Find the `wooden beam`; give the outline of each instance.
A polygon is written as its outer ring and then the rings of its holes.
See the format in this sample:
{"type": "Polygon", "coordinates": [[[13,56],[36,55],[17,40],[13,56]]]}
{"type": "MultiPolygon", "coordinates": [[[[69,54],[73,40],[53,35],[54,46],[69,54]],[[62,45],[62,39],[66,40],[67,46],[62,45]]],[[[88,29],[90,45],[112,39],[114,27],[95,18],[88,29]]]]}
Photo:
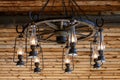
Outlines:
{"type": "MultiPolygon", "coordinates": [[[[12,27],[14,28],[16,24],[23,24],[31,22],[31,21],[28,15],[24,16],[20,15],[12,16],[6,16],[2,14],[0,17],[0,25],[1,23],[0,27],[6,27],[11,28],[9,27],[13,28],[12,27]]],[[[112,26],[117,27],[120,25],[120,21],[119,18],[120,20],[120,15],[106,15],[96,16],[92,15],[94,16],[86,15],[87,16],[88,16],[91,21],[95,22],[97,18],[101,18],[102,17],[103,18],[105,22],[104,26],[107,27],[114,27],[112,26]]],[[[85,16],[80,16],[83,17],[85,16]]]]}
{"type": "MultiPolygon", "coordinates": [[[[84,5],[80,6],[81,8],[84,12],[88,11],[92,12],[96,12],[109,11],[119,11],[120,6],[118,5],[109,5],[111,6],[107,5],[103,5],[105,6],[101,5],[96,6],[94,5],[85,5],[83,6],[84,5]]],[[[31,11],[32,12],[39,12],[42,7],[35,6],[27,7],[29,6],[21,7],[20,6],[16,7],[12,6],[14,7],[5,6],[7,7],[0,7],[0,12],[14,12],[12,13],[16,12],[14,13],[18,12],[22,12],[20,13],[25,12],[27,13],[31,11]]],[[[57,7],[53,9],[57,12],[58,11],[62,11],[62,7],[57,7]]],[[[46,12],[43,13],[50,12],[50,10],[48,7],[46,12]]],[[[70,9],[69,8],[69,10],[70,10],[70,9]]],[[[53,12],[54,12],[54,11],[53,10],[53,12]]]]}
{"type": "MultiPolygon", "coordinates": [[[[6,0],[0,2],[0,7],[8,7],[6,6],[11,7],[30,7],[35,6],[36,7],[40,7],[44,5],[45,1],[35,0],[37,1],[26,1],[22,0],[24,1],[18,1],[20,0],[16,1],[11,0],[13,1],[4,1],[6,0]],[[26,5],[25,6],[25,4],[26,4],[26,5]]],[[[77,4],[81,6],[84,5],[95,5],[93,6],[98,5],[96,6],[101,5],[120,5],[120,2],[118,1],[104,1],[106,0],[102,1],[101,0],[99,1],[94,0],[90,1],[91,0],[87,1],[88,0],[80,1],[82,0],[78,1],[77,0],[77,4]]],[[[60,0],[55,2],[56,4],[53,5],[55,6],[61,6],[62,1],[60,0]]],[[[52,5],[52,1],[49,1],[51,2],[47,5],[51,6],[52,5]]],[[[68,5],[68,0],[65,1],[66,5],[68,5]]]]}
{"type": "MultiPolygon", "coordinates": [[[[27,13],[31,11],[35,12],[39,12],[42,6],[44,5],[45,1],[36,0],[34,1],[27,1],[21,0],[23,1],[16,0],[18,1],[11,0],[13,1],[8,1],[4,0],[6,1],[0,1],[0,12],[6,12],[14,14],[17,13],[27,13]]],[[[81,9],[82,9],[86,12],[91,12],[91,13],[103,11],[112,11],[114,14],[114,11],[120,11],[119,9],[120,7],[120,1],[114,0],[116,1],[108,0],[104,0],[106,1],[101,0],[95,1],[97,0],[91,0],[93,1],[88,0],[80,1],[82,0],[78,1],[77,2],[79,6],[80,4],[81,9]]],[[[59,6],[62,6],[61,2],[62,4],[61,0],[58,1],[56,1],[54,7],[56,7],[56,10],[59,11],[61,10],[59,9],[63,9],[59,6]]],[[[50,6],[52,5],[52,1],[49,1],[51,2],[47,5],[50,6]]],[[[49,7],[47,12],[51,12],[50,8],[49,7]]],[[[68,4],[68,0],[66,0],[66,4],[68,4]]]]}

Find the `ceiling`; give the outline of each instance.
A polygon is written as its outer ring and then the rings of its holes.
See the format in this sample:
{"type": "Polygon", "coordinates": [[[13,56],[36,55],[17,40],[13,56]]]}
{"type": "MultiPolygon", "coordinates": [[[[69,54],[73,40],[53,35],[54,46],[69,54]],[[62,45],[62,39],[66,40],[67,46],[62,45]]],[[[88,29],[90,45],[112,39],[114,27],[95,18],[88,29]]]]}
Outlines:
{"type": "MultiPolygon", "coordinates": [[[[21,14],[24,15],[29,13],[30,12],[39,12],[41,8],[45,3],[48,0],[0,0],[0,12],[3,16],[3,13],[7,15],[21,14]]],[[[86,14],[97,15],[98,13],[102,13],[104,15],[119,15],[120,13],[120,1],[118,0],[76,0],[78,4],[81,8],[86,14]]],[[[61,8],[61,4],[62,6],[61,1],[63,0],[56,0],[54,6],[55,8],[56,6],[55,11],[59,11],[61,8]]],[[[54,0],[50,0],[50,4],[48,5],[51,6],[51,3],[52,5],[54,0]]],[[[49,7],[48,8],[46,11],[47,12],[51,12],[49,8],[51,8],[49,7]]],[[[67,4],[69,0],[65,0],[66,5],[67,4]]]]}
{"type": "MultiPolygon", "coordinates": [[[[38,13],[39,13],[42,7],[43,7],[47,0],[0,0],[0,24],[8,24],[15,23],[13,24],[17,23],[15,24],[30,22],[29,13],[29,12],[38,13]]],[[[96,18],[103,17],[105,21],[105,23],[108,23],[110,25],[114,23],[115,25],[117,25],[115,24],[120,25],[120,19],[119,21],[120,15],[120,0],[76,0],[77,4],[79,5],[82,10],[81,10],[78,12],[82,15],[84,15],[83,12],[88,16],[90,16],[90,19],[95,22],[96,18]]],[[[60,13],[62,13],[61,8],[62,10],[63,3],[62,5],[62,0],[50,0],[50,3],[47,5],[50,7],[46,7],[44,13],[46,14],[48,13],[55,14],[55,12],[60,13]],[[53,1],[54,2],[54,6],[50,6],[53,5],[53,1]],[[54,10],[52,9],[53,7],[54,9],[54,10]]],[[[65,0],[65,4],[68,4],[69,0],[65,0]]],[[[69,7],[67,7],[69,13],[69,7]]]]}

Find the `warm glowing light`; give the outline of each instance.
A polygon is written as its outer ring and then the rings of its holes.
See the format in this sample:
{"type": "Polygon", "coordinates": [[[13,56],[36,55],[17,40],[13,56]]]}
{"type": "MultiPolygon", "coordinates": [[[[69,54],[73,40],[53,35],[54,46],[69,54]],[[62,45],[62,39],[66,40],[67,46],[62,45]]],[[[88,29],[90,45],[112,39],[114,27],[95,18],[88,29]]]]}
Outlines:
{"type": "Polygon", "coordinates": [[[98,57],[98,54],[95,53],[91,56],[95,59],[99,58],[98,57]]]}
{"type": "Polygon", "coordinates": [[[75,42],[76,43],[77,42],[77,38],[75,34],[72,34],[71,39],[72,39],[71,42],[74,43],[75,42]]]}
{"type": "Polygon", "coordinates": [[[22,48],[18,48],[17,53],[19,55],[23,55],[24,53],[23,49],[22,48]]]}
{"type": "Polygon", "coordinates": [[[63,61],[66,63],[70,63],[71,61],[71,60],[67,58],[63,61]]]}
{"type": "Polygon", "coordinates": [[[38,58],[35,58],[34,61],[35,63],[39,63],[40,62],[38,58]]]}
{"type": "Polygon", "coordinates": [[[77,42],[77,38],[75,32],[75,27],[73,26],[69,34],[69,42],[72,43],[76,43],[77,42]]]}
{"type": "Polygon", "coordinates": [[[98,44],[94,43],[92,45],[92,57],[93,59],[97,59],[99,55],[98,54],[98,44]]]}
{"type": "Polygon", "coordinates": [[[37,37],[31,36],[30,40],[30,44],[33,45],[37,45],[37,41],[36,38],[37,37]]]}
{"type": "Polygon", "coordinates": [[[104,50],[105,49],[105,45],[103,43],[98,45],[98,50],[104,50]]]}
{"type": "Polygon", "coordinates": [[[31,33],[30,40],[30,44],[33,45],[37,45],[37,41],[36,32],[36,25],[31,25],[32,32],[31,33]]]}

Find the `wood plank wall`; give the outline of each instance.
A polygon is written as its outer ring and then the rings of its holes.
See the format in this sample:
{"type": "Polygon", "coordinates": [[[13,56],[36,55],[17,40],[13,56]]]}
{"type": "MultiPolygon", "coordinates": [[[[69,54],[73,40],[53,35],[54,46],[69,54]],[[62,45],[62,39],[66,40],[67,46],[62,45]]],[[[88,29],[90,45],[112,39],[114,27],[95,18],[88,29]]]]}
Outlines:
{"type": "Polygon", "coordinates": [[[111,27],[105,26],[104,30],[106,49],[105,54],[106,58],[106,62],[100,70],[97,70],[90,68],[89,61],[89,53],[90,55],[89,48],[89,43],[90,39],[82,42],[79,42],[77,46],[78,50],[78,57],[75,58],[75,70],[70,74],[65,74],[63,70],[61,68],[61,58],[62,52],[61,54],[62,48],[61,50],[60,45],[58,46],[57,47],[56,43],[42,43],[44,48],[44,53],[45,67],[42,73],[41,74],[37,74],[33,73],[33,69],[31,72],[30,68],[29,63],[27,67],[23,67],[23,68],[16,67],[15,63],[12,62],[13,52],[14,40],[17,35],[17,34],[14,27],[7,27],[4,25],[0,25],[3,27],[0,27],[0,80],[120,80],[120,28],[115,26],[111,27]]]}

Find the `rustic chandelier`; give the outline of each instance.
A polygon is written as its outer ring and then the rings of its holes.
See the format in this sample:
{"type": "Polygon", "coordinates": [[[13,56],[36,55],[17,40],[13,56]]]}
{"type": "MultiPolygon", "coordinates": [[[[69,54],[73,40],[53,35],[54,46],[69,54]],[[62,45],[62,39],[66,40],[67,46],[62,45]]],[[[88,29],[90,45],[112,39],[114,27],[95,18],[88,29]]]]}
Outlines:
{"type": "MultiPolygon", "coordinates": [[[[32,63],[34,58],[35,65],[34,72],[37,73],[41,72],[42,69],[43,71],[44,65],[44,58],[43,51],[41,46],[41,42],[55,42],[64,46],[62,54],[63,54],[62,59],[62,68],[65,72],[70,73],[74,70],[74,57],[77,56],[78,56],[76,46],[78,41],[85,40],[85,39],[93,37],[95,39],[91,42],[90,46],[91,50],[90,63],[93,67],[99,69],[105,60],[104,53],[105,45],[104,47],[103,30],[102,25],[98,25],[99,21],[97,18],[96,23],[95,23],[91,21],[90,20],[85,14],[83,10],[81,8],[77,3],[76,0],[60,0],[61,4],[60,2],[59,4],[62,5],[59,9],[60,10],[57,9],[56,4],[58,5],[57,0],[46,0],[46,2],[40,11],[39,14],[30,12],[29,14],[31,21],[21,26],[19,25],[16,26],[16,30],[19,35],[15,38],[15,42],[13,60],[17,66],[21,67],[25,65],[23,58],[24,55],[26,58],[26,65],[27,67],[28,59],[31,59],[31,70],[32,68],[32,63]],[[16,55],[18,55],[18,61],[14,60],[16,59],[16,55]],[[93,64],[92,65],[92,60],[95,63],[93,64]],[[80,16],[83,15],[84,17],[80,16]],[[31,48],[31,50],[28,49],[31,48]],[[42,66],[42,68],[39,67],[42,66]],[[48,12],[49,9],[49,14],[48,12]],[[26,55],[23,54],[25,53],[26,55]]],[[[101,18],[102,23],[103,23],[103,19],[101,18]]]]}

